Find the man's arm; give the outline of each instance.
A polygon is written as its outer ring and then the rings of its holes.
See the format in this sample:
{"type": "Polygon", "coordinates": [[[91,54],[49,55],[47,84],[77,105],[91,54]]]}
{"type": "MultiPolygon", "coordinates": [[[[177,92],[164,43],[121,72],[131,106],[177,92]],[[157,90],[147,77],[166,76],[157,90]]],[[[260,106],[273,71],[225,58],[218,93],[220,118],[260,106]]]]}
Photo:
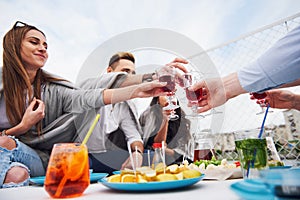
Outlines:
{"type": "MultiPolygon", "coordinates": [[[[154,71],[153,72],[153,73],[142,74],[134,75],[127,75],[127,77],[123,83],[122,82],[121,87],[129,86],[130,85],[139,84],[143,82],[149,82],[155,80],[157,80],[157,77],[154,71]]],[[[171,66],[176,68],[181,71],[185,73],[187,72],[187,69],[181,64],[185,64],[189,63],[184,59],[180,58],[175,58],[173,61],[165,65],[165,67],[171,66]]]]}

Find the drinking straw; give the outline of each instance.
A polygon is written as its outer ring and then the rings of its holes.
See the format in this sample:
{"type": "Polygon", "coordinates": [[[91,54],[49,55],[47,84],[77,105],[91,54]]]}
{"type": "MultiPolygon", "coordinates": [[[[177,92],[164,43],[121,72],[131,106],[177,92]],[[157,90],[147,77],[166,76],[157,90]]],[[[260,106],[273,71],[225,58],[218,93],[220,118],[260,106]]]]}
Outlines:
{"type": "Polygon", "coordinates": [[[186,155],[186,151],[188,150],[188,146],[189,145],[185,144],[185,150],[184,151],[182,163],[184,164],[185,159],[186,155]]]}
{"type": "Polygon", "coordinates": [[[136,176],[136,170],[134,165],[133,156],[131,150],[130,144],[128,140],[127,145],[128,150],[130,158],[130,160],[132,165],[133,171],[134,169],[134,173],[136,176]]]}
{"type": "MultiPolygon", "coordinates": [[[[267,106],[267,108],[265,112],[264,118],[262,123],[258,137],[260,139],[261,139],[263,131],[264,131],[264,126],[268,112],[270,105],[269,103],[267,106]]],[[[248,163],[247,171],[246,175],[248,178],[250,169],[250,164],[254,167],[255,160],[256,156],[256,149],[255,147],[254,152],[253,159],[251,160],[251,164],[250,161],[248,163]]]]}
{"type": "Polygon", "coordinates": [[[212,155],[215,159],[217,158],[216,155],[211,147],[210,146],[210,151],[212,155]]]}
{"type": "Polygon", "coordinates": [[[151,167],[150,164],[151,163],[150,158],[150,150],[148,148],[147,153],[148,163],[149,169],[151,167]]]}
{"type": "Polygon", "coordinates": [[[165,148],[164,141],[162,141],[162,154],[163,160],[162,158],[163,162],[163,164],[164,168],[163,166],[164,172],[165,175],[165,168],[166,164],[165,159],[165,148]]]}
{"type": "Polygon", "coordinates": [[[136,162],[135,163],[135,167],[139,166],[138,165],[138,155],[137,146],[135,146],[135,154],[136,152],[135,157],[136,162]]]}
{"type": "Polygon", "coordinates": [[[247,165],[246,177],[248,178],[249,177],[250,167],[250,160],[248,160],[247,165]]]}
{"type": "Polygon", "coordinates": [[[214,151],[213,150],[212,145],[213,147],[212,141],[209,142],[210,151],[212,155],[215,159],[217,158],[214,151]]]}
{"type": "Polygon", "coordinates": [[[82,143],[82,145],[85,145],[87,142],[97,123],[100,117],[100,114],[97,114],[92,124],[85,137],[82,143]]]}
{"type": "Polygon", "coordinates": [[[261,127],[258,137],[260,139],[261,139],[263,131],[264,131],[264,126],[268,112],[270,105],[269,103],[267,106],[267,109],[266,109],[263,121],[261,127]]]}

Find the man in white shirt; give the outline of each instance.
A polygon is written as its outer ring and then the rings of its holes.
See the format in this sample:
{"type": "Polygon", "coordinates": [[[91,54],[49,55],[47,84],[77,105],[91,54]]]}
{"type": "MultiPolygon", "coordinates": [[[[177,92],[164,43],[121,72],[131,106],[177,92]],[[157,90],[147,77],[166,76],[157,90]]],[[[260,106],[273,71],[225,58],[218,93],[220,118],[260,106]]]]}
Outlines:
{"type": "MultiPolygon", "coordinates": [[[[134,158],[134,161],[138,167],[142,165],[143,153],[144,149],[141,137],[141,128],[138,119],[136,108],[132,101],[125,101],[117,104],[109,105],[102,107],[97,111],[101,116],[87,144],[89,150],[90,166],[94,172],[106,172],[111,173],[112,171],[127,168],[133,168],[129,157],[127,144],[129,144],[134,158]]],[[[107,69],[107,73],[122,72],[130,74],[135,74],[135,60],[133,55],[128,52],[119,52],[111,57],[107,69]]]]}

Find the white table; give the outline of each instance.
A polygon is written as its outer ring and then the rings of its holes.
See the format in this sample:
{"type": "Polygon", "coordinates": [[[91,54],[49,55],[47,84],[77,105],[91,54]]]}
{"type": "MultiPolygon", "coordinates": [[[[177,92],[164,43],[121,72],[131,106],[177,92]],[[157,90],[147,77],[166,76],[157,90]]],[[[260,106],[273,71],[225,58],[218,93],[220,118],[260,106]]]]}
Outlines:
{"type": "MultiPolygon", "coordinates": [[[[139,193],[115,191],[106,187],[100,183],[95,183],[90,185],[86,190],[82,196],[72,199],[78,199],[93,200],[97,199],[108,200],[118,200],[122,199],[137,200],[156,200],[160,199],[169,200],[195,200],[199,199],[206,200],[217,200],[224,199],[237,200],[240,198],[230,189],[230,185],[235,182],[242,179],[232,179],[234,180],[219,181],[203,180],[192,186],[187,188],[180,189],[167,191],[153,192],[145,192],[139,193]]],[[[25,187],[3,189],[0,189],[0,200],[36,200],[51,199],[47,192],[40,186],[29,186],[25,187]]]]}

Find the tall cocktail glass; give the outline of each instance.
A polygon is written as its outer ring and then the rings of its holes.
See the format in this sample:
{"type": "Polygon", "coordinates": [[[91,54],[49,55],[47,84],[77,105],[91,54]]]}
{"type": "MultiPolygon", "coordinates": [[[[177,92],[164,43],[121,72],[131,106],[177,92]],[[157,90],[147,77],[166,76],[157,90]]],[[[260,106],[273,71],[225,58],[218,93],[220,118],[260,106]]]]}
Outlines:
{"type": "Polygon", "coordinates": [[[45,189],[51,197],[56,198],[66,198],[81,196],[90,183],[89,167],[88,158],[88,153],[86,145],[78,143],[59,143],[54,145],[50,158],[48,166],[44,185],[45,189]]]}

